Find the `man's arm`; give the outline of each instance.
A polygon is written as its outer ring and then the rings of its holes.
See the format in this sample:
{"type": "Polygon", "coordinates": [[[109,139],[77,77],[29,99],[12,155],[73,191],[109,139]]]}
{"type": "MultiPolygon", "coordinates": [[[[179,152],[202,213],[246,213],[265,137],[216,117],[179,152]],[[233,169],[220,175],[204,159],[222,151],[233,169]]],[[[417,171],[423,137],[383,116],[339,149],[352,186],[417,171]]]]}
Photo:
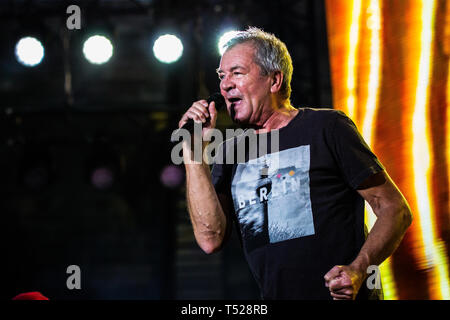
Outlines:
{"type": "Polygon", "coordinates": [[[412,214],[406,200],[385,171],[374,175],[362,184],[357,190],[360,195],[368,202],[377,218],[364,244],[355,260],[349,266],[336,266],[329,271],[325,276],[326,286],[330,288],[330,293],[334,299],[354,299],[359,289],[367,276],[367,268],[371,265],[379,265],[395,251],[412,221],[412,214]]]}
{"type": "Polygon", "coordinates": [[[193,227],[195,237],[198,244],[205,253],[210,254],[215,252],[220,249],[224,240],[227,226],[226,217],[211,180],[211,176],[209,166],[204,164],[186,164],[186,194],[189,214],[193,227]]]}
{"type": "MultiPolygon", "coordinates": [[[[183,156],[186,172],[186,196],[188,209],[195,237],[198,244],[205,253],[210,254],[219,250],[224,240],[227,228],[227,223],[225,215],[218,197],[212,183],[209,165],[204,162],[200,163],[193,162],[193,146],[186,141],[183,141],[183,156]]],[[[215,127],[217,112],[215,108],[215,102],[208,103],[204,100],[199,100],[194,103],[183,116],[179,123],[179,129],[190,119],[203,123],[202,136],[201,141],[197,140],[202,145],[202,154],[207,144],[202,137],[208,135],[208,131],[215,127]],[[205,123],[208,117],[210,117],[209,123],[205,123]]],[[[192,140],[200,138],[192,134],[192,140]]]]}

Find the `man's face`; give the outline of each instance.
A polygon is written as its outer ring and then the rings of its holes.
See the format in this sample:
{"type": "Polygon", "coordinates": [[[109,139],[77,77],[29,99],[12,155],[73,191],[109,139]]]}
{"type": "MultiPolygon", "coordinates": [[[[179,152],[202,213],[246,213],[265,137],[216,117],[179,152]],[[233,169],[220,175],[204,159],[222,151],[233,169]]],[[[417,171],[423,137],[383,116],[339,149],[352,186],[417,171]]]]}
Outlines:
{"type": "Polygon", "coordinates": [[[257,125],[263,113],[267,112],[271,107],[271,77],[261,75],[261,69],[254,61],[254,47],[250,44],[244,43],[237,45],[226,51],[222,57],[218,71],[220,82],[220,90],[226,101],[228,113],[230,114],[235,122],[243,124],[250,124],[257,125]]]}

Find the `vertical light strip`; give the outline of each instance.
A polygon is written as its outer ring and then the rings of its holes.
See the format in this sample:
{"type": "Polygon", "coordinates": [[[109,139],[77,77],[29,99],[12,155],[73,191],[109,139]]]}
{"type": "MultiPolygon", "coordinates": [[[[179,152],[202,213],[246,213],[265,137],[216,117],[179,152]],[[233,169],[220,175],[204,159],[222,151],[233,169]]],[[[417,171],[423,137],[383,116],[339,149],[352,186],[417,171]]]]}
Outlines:
{"type": "MultiPolygon", "coordinates": [[[[370,31],[371,37],[370,46],[370,61],[368,91],[367,101],[366,101],[364,117],[362,127],[362,134],[366,142],[372,147],[373,143],[373,132],[375,128],[374,124],[373,124],[376,111],[378,105],[380,84],[381,62],[381,46],[380,42],[381,20],[381,12],[379,0],[370,0],[368,11],[369,17],[368,15],[367,25],[370,31]]],[[[367,222],[369,230],[371,229],[376,219],[369,205],[367,206],[369,214],[367,216],[367,222]]]]}
{"type": "MultiPolygon", "coordinates": [[[[447,98],[446,109],[447,113],[446,122],[446,152],[447,170],[449,182],[448,182],[450,187],[450,64],[449,62],[448,68],[447,89],[446,93],[447,92],[446,96],[447,98]]],[[[448,201],[448,214],[450,214],[450,198],[448,201]]],[[[447,4],[449,9],[450,7],[450,2],[447,4]]],[[[450,18],[448,22],[448,26],[450,26],[450,18]]],[[[450,9],[447,10],[450,11],[450,9]]]]}
{"type": "MultiPolygon", "coordinates": [[[[446,93],[447,99],[446,107],[447,112],[446,133],[446,140],[447,154],[446,158],[448,171],[447,169],[449,180],[449,186],[450,184],[450,62],[448,68],[447,89],[446,93]]],[[[447,290],[446,296],[445,294],[443,298],[449,300],[450,291],[449,284],[450,279],[449,274],[446,274],[447,279],[447,283],[442,286],[447,290]]],[[[444,268],[447,272],[448,268],[448,256],[446,256],[447,260],[445,262],[444,268]]],[[[450,2],[446,4],[448,7],[447,12],[449,19],[450,17],[450,2]]],[[[441,253],[445,255],[446,252],[443,244],[441,253]]],[[[448,214],[450,214],[450,199],[448,202],[448,214]]],[[[447,22],[447,26],[450,30],[450,18],[447,22]]]]}
{"type": "Polygon", "coordinates": [[[347,114],[350,118],[354,119],[355,115],[356,101],[356,92],[357,70],[357,53],[359,40],[360,30],[360,26],[359,26],[361,14],[362,0],[353,0],[351,23],[350,29],[349,40],[349,47],[347,78],[347,114]]]}
{"type": "MultiPolygon", "coordinates": [[[[367,98],[362,128],[362,133],[366,142],[372,147],[375,126],[374,122],[379,101],[379,97],[381,78],[382,49],[381,46],[381,32],[382,24],[381,5],[380,0],[370,0],[368,8],[368,17],[366,23],[371,35],[370,42],[370,52],[369,75],[367,98]]],[[[380,265],[384,296],[386,300],[396,300],[397,296],[395,284],[392,274],[390,260],[389,258],[380,265]]],[[[372,228],[376,220],[376,217],[371,209],[370,205],[366,205],[366,219],[369,230],[372,228]]]]}
{"type": "Polygon", "coordinates": [[[432,67],[432,46],[434,34],[433,30],[434,26],[436,4],[436,0],[422,0],[421,35],[421,48],[419,64],[419,70],[414,109],[412,130],[413,132],[413,153],[414,181],[418,210],[418,222],[421,230],[425,255],[425,261],[422,261],[422,267],[428,268],[432,268],[434,278],[430,286],[430,297],[433,299],[449,299],[448,272],[446,258],[442,251],[443,247],[436,238],[434,222],[433,207],[431,201],[430,182],[430,174],[431,160],[430,156],[431,150],[429,142],[430,138],[428,124],[427,107],[429,96],[430,75],[432,67]]]}
{"type": "MultiPolygon", "coordinates": [[[[449,181],[448,182],[450,187],[450,1],[447,1],[445,11],[446,12],[445,17],[444,40],[444,52],[447,57],[449,63],[448,66],[448,74],[446,88],[446,109],[447,113],[446,118],[446,150],[447,172],[449,181]]],[[[450,216],[450,198],[448,201],[448,213],[450,216]]]]}
{"type": "MultiPolygon", "coordinates": [[[[447,171],[449,178],[449,186],[450,184],[450,63],[448,65],[447,89],[446,94],[446,108],[447,112],[446,133],[446,144],[447,154],[446,158],[448,170],[447,171]]],[[[446,38],[445,39],[445,48],[447,56],[450,62],[450,1],[447,1],[445,11],[446,9],[445,22],[445,29],[444,33],[446,38]]],[[[442,249],[441,254],[443,254],[446,259],[444,267],[446,272],[447,272],[446,277],[447,282],[443,286],[443,290],[446,290],[446,292],[443,296],[444,299],[449,300],[450,291],[449,284],[450,280],[450,276],[448,273],[448,264],[449,266],[448,256],[446,256],[446,251],[443,243],[441,241],[442,245],[442,249]]],[[[448,212],[450,215],[450,199],[448,205],[448,212]]]]}

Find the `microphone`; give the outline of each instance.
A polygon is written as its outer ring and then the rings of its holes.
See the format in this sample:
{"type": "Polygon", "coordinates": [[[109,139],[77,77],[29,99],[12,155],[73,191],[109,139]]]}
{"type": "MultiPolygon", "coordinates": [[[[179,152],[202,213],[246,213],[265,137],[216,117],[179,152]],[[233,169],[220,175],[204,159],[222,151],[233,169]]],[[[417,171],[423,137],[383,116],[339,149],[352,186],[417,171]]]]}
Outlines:
{"type": "MultiPolygon", "coordinates": [[[[226,106],[226,103],[224,97],[218,92],[212,94],[206,99],[208,104],[208,105],[212,102],[214,101],[216,110],[220,110],[226,106]]],[[[188,121],[179,129],[184,129],[188,130],[191,134],[194,132],[194,127],[195,121],[192,119],[188,119],[188,121]]],[[[208,123],[210,117],[208,116],[206,119],[208,123]]]]}

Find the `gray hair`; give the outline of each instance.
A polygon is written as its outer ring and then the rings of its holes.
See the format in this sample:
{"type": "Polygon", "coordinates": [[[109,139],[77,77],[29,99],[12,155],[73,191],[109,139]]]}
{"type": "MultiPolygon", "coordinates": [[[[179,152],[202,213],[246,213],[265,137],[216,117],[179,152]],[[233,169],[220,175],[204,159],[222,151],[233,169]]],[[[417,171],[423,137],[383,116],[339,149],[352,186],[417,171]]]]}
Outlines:
{"type": "Polygon", "coordinates": [[[279,70],[283,75],[283,80],[280,92],[283,98],[289,100],[291,93],[291,82],[293,70],[292,60],[285,44],[274,35],[255,27],[250,27],[246,30],[237,32],[223,47],[225,51],[230,49],[239,44],[250,42],[255,47],[255,62],[260,68],[263,75],[268,75],[279,70]]]}

